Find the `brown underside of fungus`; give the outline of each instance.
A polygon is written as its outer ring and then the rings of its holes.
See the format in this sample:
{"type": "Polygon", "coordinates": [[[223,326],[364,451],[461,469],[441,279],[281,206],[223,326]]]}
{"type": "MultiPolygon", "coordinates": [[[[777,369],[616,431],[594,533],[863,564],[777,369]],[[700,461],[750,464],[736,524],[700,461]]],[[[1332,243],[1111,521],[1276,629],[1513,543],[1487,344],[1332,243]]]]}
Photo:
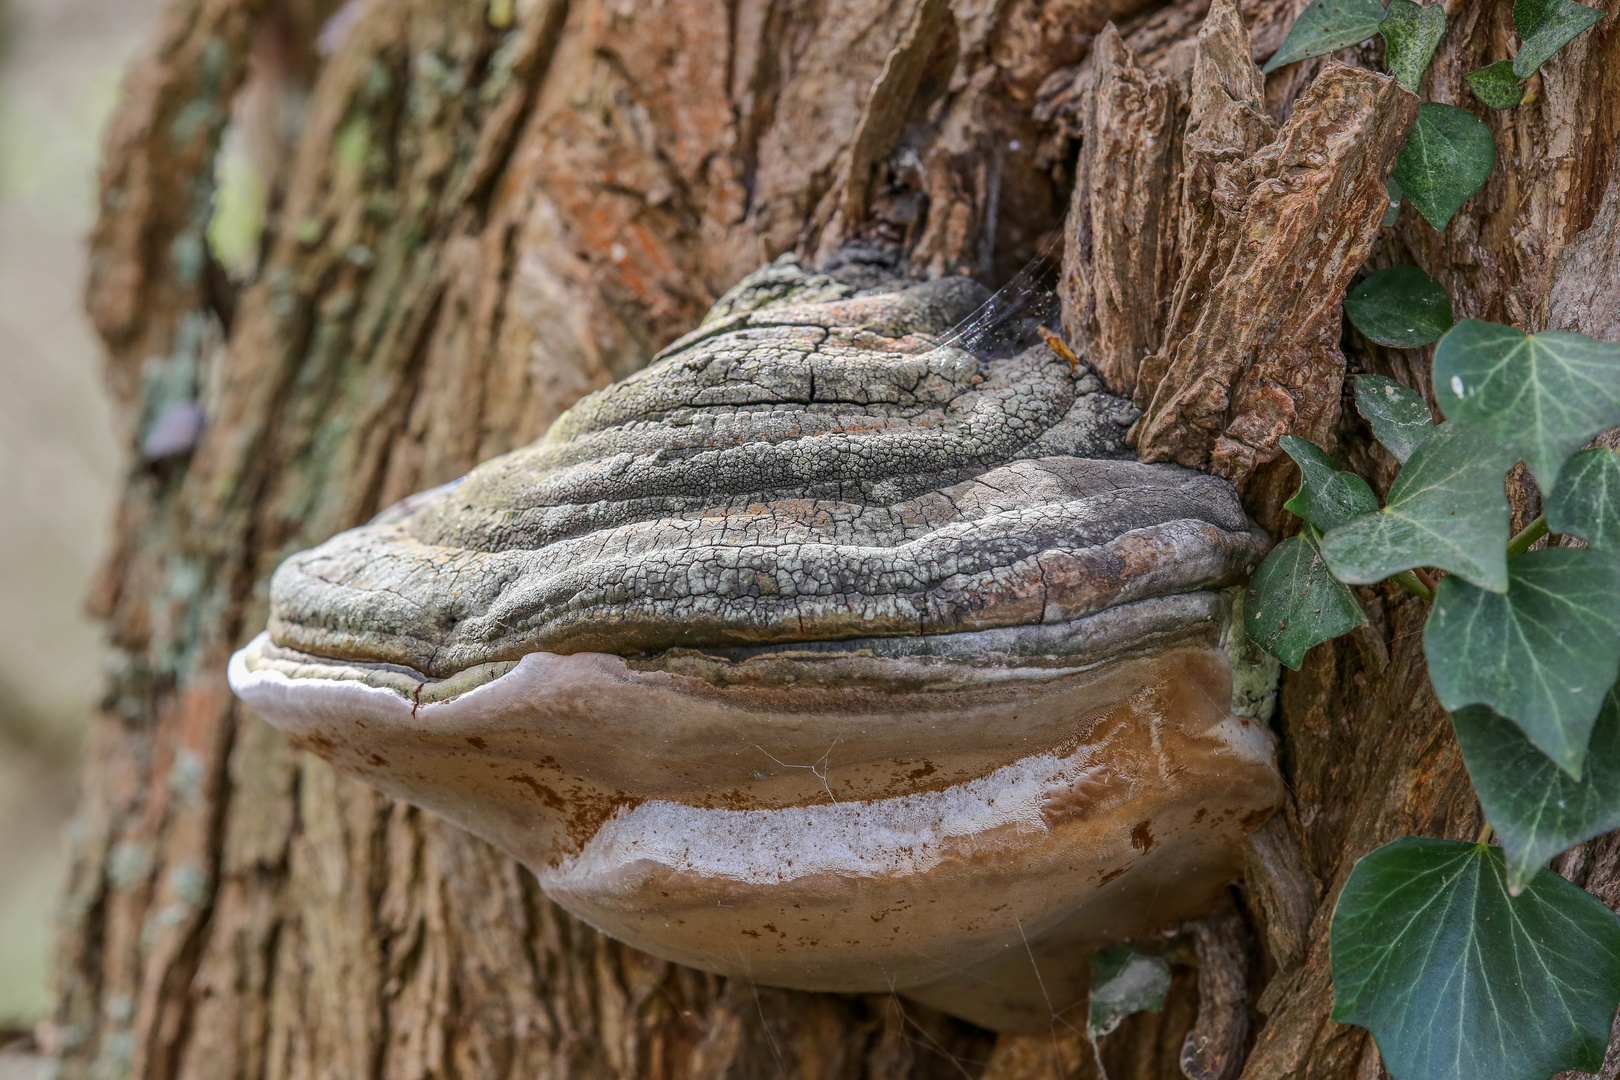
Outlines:
{"type": "Polygon", "coordinates": [[[274,576],[269,629],[232,660],[232,686],[251,707],[344,771],[465,827],[528,864],[552,899],[603,931],[664,958],[765,983],[816,990],[902,993],[999,1030],[1039,1030],[1085,997],[1088,951],[1206,911],[1238,869],[1240,842],[1281,800],[1271,737],[1253,709],[1234,708],[1231,596],[1267,548],[1227,482],[1176,466],[1129,461],[1121,441],[1136,411],[1043,344],[997,356],[943,336],[984,297],[973,282],[840,281],[782,260],[750,276],[646,370],[582,401],[540,440],[287,561],[274,576]]]}

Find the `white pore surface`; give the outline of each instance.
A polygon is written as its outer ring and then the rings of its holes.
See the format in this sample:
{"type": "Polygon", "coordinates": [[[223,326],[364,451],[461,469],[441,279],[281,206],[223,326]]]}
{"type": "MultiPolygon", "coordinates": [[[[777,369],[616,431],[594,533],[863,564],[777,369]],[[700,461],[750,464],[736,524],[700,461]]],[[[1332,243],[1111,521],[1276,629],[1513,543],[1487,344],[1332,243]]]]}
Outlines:
{"type": "MultiPolygon", "coordinates": [[[[1106,770],[1092,761],[1098,749],[1083,745],[1066,757],[1047,752],[1023,758],[976,779],[940,790],[881,799],[763,810],[705,809],[659,798],[617,812],[576,854],[539,874],[543,886],[572,890],[623,887],[655,865],[700,876],[754,884],[774,884],[818,874],[891,878],[923,873],[972,847],[972,838],[1007,826],[1034,838],[1048,833],[1041,810],[1049,793],[1086,784],[1087,774],[1106,770]]],[[[240,651],[228,667],[232,689],[252,708],[290,732],[329,730],[359,721],[403,731],[431,729],[482,730],[486,725],[530,727],[539,718],[523,715],[560,682],[588,674],[587,680],[625,681],[629,672],[613,671],[599,655],[528,654],[507,674],[453,699],[415,707],[396,692],[349,680],[293,678],[274,670],[249,670],[240,651]]],[[[1230,717],[1208,731],[1244,759],[1269,760],[1270,744],[1261,730],[1230,717]]]]}
{"type": "MultiPolygon", "coordinates": [[[[546,660],[568,662],[575,658],[538,653],[526,654],[512,670],[498,678],[476,686],[450,700],[415,705],[396,689],[373,686],[355,679],[294,678],[272,668],[248,669],[245,656],[270,638],[266,631],[233,655],[228,667],[228,682],[238,697],[268,720],[289,731],[311,730],[361,720],[399,728],[424,729],[435,726],[504,721],[520,710],[523,702],[533,697],[532,687],[558,680],[555,664],[548,666],[546,660]]],[[[597,654],[574,654],[587,664],[597,654]]],[[[590,665],[593,676],[603,665],[590,665]]],[[[623,675],[616,681],[630,681],[623,675]]]]}
{"type": "Polygon", "coordinates": [[[1082,780],[1087,753],[1064,758],[1043,754],[1022,759],[980,778],[945,789],[886,799],[751,811],[704,809],[662,800],[643,803],[608,820],[577,855],[539,876],[543,886],[567,888],[598,881],[638,862],[651,862],[683,872],[756,884],[776,884],[815,874],[894,877],[926,872],[960,849],[960,839],[1010,825],[1029,835],[1048,832],[1040,809],[1050,790],[1082,780]]]}
{"type": "MultiPolygon", "coordinates": [[[[1008,825],[1036,836],[1048,832],[1040,809],[1051,789],[1083,781],[1091,748],[1067,757],[1038,753],[974,780],[942,790],[884,799],[753,811],[704,809],[657,799],[621,811],[605,823],[577,855],[540,875],[543,885],[574,888],[639,862],[650,862],[701,875],[752,883],[778,883],[813,874],[900,876],[934,868],[961,839],[1008,825]]],[[[231,687],[248,706],[290,731],[318,729],[355,721],[425,727],[474,720],[489,712],[504,713],[536,677],[545,678],[541,654],[526,655],[512,671],[449,701],[413,707],[396,692],[351,680],[294,678],[272,669],[250,670],[239,651],[227,669],[231,687]]]]}
{"type": "Polygon", "coordinates": [[[284,727],[288,726],[284,721],[296,718],[305,722],[294,725],[298,728],[311,726],[308,721],[348,716],[364,719],[394,720],[400,711],[409,714],[410,706],[398,692],[351,680],[321,679],[294,679],[275,669],[250,670],[244,657],[257,645],[268,640],[268,633],[261,633],[247,646],[232,655],[227,672],[228,682],[233,692],[254,711],[284,727]]]}

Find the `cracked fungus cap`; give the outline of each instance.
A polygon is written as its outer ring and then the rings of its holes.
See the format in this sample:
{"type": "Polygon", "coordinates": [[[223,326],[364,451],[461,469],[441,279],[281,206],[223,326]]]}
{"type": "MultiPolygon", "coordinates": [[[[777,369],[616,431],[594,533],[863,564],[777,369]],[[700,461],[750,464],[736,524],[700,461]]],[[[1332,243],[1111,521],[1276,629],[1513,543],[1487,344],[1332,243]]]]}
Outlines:
{"type": "Polygon", "coordinates": [[[1282,797],[1272,741],[1258,714],[1275,675],[1236,665],[1247,690],[1234,708],[1232,595],[1267,547],[1226,482],[1181,468],[1128,461],[1121,439],[1134,411],[1042,344],[995,358],[939,341],[983,297],[964,279],[862,288],[779,261],[744,280],[702,324],[640,373],[583,400],[541,439],[284,562],[273,579],[269,629],[232,659],[231,684],[247,705],[340,769],[484,837],[533,868],[550,898],[602,931],[665,959],[765,983],[813,990],[902,993],[999,1030],[1039,1029],[1084,998],[1088,951],[1202,913],[1236,874],[1242,834],[1263,822],[1282,797]]]}

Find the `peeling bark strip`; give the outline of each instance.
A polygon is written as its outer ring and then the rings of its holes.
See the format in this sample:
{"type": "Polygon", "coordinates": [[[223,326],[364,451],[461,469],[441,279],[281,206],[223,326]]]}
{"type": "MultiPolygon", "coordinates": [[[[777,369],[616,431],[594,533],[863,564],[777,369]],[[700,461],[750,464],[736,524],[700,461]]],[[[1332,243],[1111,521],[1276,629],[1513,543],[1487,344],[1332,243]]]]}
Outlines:
{"type": "Polygon", "coordinates": [[[843,187],[841,201],[826,200],[822,205],[836,217],[822,233],[823,249],[819,261],[824,262],[835,256],[839,245],[867,222],[874,181],[882,156],[888,154],[896,144],[933,52],[951,22],[948,0],[919,0],[911,21],[871,86],[870,93],[834,189],[843,187]]]}
{"type": "Polygon", "coordinates": [[[1248,930],[1235,911],[1226,911],[1195,922],[1192,928],[1198,962],[1199,1007],[1197,1021],[1184,1042],[1180,1060],[1181,1071],[1188,1080],[1236,1080],[1242,1066],[1249,1026],[1247,992],[1248,930]]]}
{"type": "Polygon", "coordinates": [[[1278,138],[1253,156],[1221,170],[1209,195],[1219,212],[1205,246],[1231,252],[1201,298],[1178,285],[1177,314],[1196,302],[1198,315],[1185,335],[1169,339],[1162,353],[1165,371],[1132,435],[1141,457],[1210,469],[1244,486],[1260,467],[1279,456],[1278,438],[1293,433],[1330,446],[1345,363],[1338,346],[1341,298],[1372,249],[1386,204],[1385,181],[1416,112],[1416,98],[1390,78],[1334,63],[1307,88],[1278,138]]]}
{"type": "Polygon", "coordinates": [[[1321,889],[1307,865],[1290,828],[1287,811],[1276,814],[1247,840],[1245,884],[1250,903],[1258,912],[1270,953],[1281,973],[1289,973],[1303,962],[1309,941],[1310,922],[1319,904],[1321,889]]]}
{"type": "Polygon", "coordinates": [[[1415,112],[1416,100],[1388,77],[1330,64],[1297,101],[1289,122],[1279,134],[1265,112],[1264,81],[1250,58],[1250,38],[1232,0],[1217,0],[1199,31],[1186,83],[1139,68],[1112,25],[1096,40],[1081,118],[1082,146],[1067,227],[1062,287],[1066,328],[1112,391],[1133,395],[1145,412],[1131,436],[1141,456],[1209,469],[1246,487],[1257,471],[1278,457],[1277,439],[1292,432],[1331,446],[1345,361],[1338,351],[1339,301],[1379,235],[1386,178],[1415,112]]]}
{"type": "Polygon", "coordinates": [[[1247,180],[1244,162],[1274,138],[1276,128],[1265,114],[1262,79],[1250,56],[1250,37],[1230,0],[1216,0],[1197,34],[1188,92],[1183,171],[1179,179],[1179,212],[1177,230],[1178,271],[1166,301],[1168,314],[1159,349],[1143,360],[1135,385],[1135,404],[1146,409],[1164,378],[1169,359],[1166,344],[1180,340],[1192,330],[1217,279],[1230,261],[1235,243],[1234,233],[1225,227],[1223,209],[1241,197],[1247,180]]]}
{"type": "Polygon", "coordinates": [[[1174,275],[1177,193],[1175,179],[1179,168],[1181,88],[1171,79],[1140,69],[1111,23],[1093,44],[1094,86],[1083,118],[1081,155],[1066,225],[1061,293],[1066,331],[1112,392],[1131,398],[1143,358],[1159,347],[1165,313],[1163,301],[1174,275]]]}

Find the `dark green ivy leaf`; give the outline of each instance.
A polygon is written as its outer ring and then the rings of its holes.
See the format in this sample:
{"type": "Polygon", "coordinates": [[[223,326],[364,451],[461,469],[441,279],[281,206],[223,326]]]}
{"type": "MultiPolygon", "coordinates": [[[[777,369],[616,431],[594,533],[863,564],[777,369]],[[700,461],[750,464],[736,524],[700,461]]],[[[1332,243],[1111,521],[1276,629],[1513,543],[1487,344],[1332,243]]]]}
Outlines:
{"type": "Polygon", "coordinates": [[[1504,60],[1465,75],[1465,80],[1476,98],[1491,108],[1499,110],[1516,107],[1523,99],[1524,89],[1513,69],[1513,62],[1504,60]]]}
{"type": "Polygon", "coordinates": [[[1409,837],[1378,849],[1358,861],[1337,902],[1330,933],[1335,1021],[1357,1024],[1373,1031],[1385,1067],[1396,1080],[1544,1080],[1560,1070],[1600,1068],[1620,994],[1620,920],[1596,899],[1550,871],[1539,872],[1519,896],[1509,895],[1501,850],[1487,845],[1409,837]]]}
{"type": "Polygon", "coordinates": [[[1296,436],[1282,436],[1280,446],[1300,467],[1302,476],[1300,490],[1284,505],[1287,509],[1324,532],[1356,515],[1378,510],[1377,499],[1365,480],[1355,474],[1336,470],[1327,454],[1310,441],[1296,436]]]}
{"type": "Polygon", "coordinates": [[[1439,567],[1494,591],[1503,592],[1508,586],[1506,546],[1511,531],[1504,485],[1505,473],[1515,458],[1487,435],[1469,426],[1446,422],[1414,451],[1392,486],[1384,510],[1358,516],[1329,531],[1321,540],[1321,550],[1338,579],[1355,584],[1371,584],[1402,570],[1426,566],[1439,567]]]}
{"type": "Polygon", "coordinates": [[[1592,728],[1607,692],[1620,674],[1620,558],[1608,552],[1569,548],[1549,548],[1508,559],[1508,591],[1504,594],[1489,593],[1453,576],[1440,581],[1424,634],[1424,650],[1436,695],[1449,711],[1483,703],[1518,725],[1533,744],[1572,777],[1579,779],[1592,728]]]}
{"type": "Polygon", "coordinates": [[[1261,70],[1268,73],[1286,64],[1310,57],[1320,56],[1360,43],[1377,33],[1386,13],[1379,0],[1314,0],[1295,21],[1282,45],[1261,70]]]}
{"type": "Polygon", "coordinates": [[[1418,119],[1396,161],[1394,173],[1406,197],[1436,229],[1443,229],[1461,206],[1485,183],[1494,168],[1496,153],[1494,138],[1486,125],[1465,110],[1451,105],[1425,101],[1420,105],[1418,119]]]}
{"type": "Polygon", "coordinates": [[[1270,553],[1250,582],[1243,607],[1244,629],[1251,640],[1291,669],[1298,670],[1307,651],[1313,646],[1347,633],[1367,621],[1351,590],[1332,576],[1307,526],[1306,533],[1282,541],[1270,553]]]}
{"type": "Polygon", "coordinates": [[[1620,424],[1620,344],[1601,342],[1578,334],[1550,331],[1531,336],[1509,326],[1469,319],[1458,323],[1438,344],[1433,365],[1434,390],[1438,405],[1447,417],[1484,429],[1510,448],[1530,467],[1543,491],[1554,491],[1560,467],[1580,446],[1607,428],[1620,424]]]}
{"type": "Polygon", "coordinates": [[[1417,92],[1424,71],[1445,31],[1446,22],[1442,6],[1438,4],[1422,6],[1410,0],[1390,0],[1387,12],[1378,29],[1386,41],[1385,61],[1390,73],[1407,89],[1417,92]]]}
{"type": "Polygon", "coordinates": [[[1516,0],[1513,9],[1514,24],[1523,44],[1513,62],[1513,71],[1520,78],[1527,78],[1536,72],[1542,64],[1570,41],[1602,18],[1603,11],[1566,0],[1516,0]]]}
{"type": "Polygon", "coordinates": [[[1454,324],[1452,302],[1444,287],[1416,266],[1402,265],[1379,270],[1363,281],[1345,297],[1344,306],[1346,314],[1357,329],[1378,344],[1399,348],[1412,348],[1438,340],[1454,324]]]}
{"type": "Polygon", "coordinates": [[[1550,530],[1555,533],[1573,535],[1584,540],[1594,549],[1620,551],[1620,453],[1604,447],[1596,447],[1577,453],[1567,460],[1559,474],[1558,483],[1545,505],[1550,530]]]}
{"type": "Polygon", "coordinates": [[[1371,375],[1358,375],[1354,381],[1355,395],[1359,412],[1368,422],[1376,439],[1403,465],[1433,431],[1433,420],[1427,404],[1417,393],[1387,377],[1371,375]]]}
{"type": "Polygon", "coordinates": [[[1088,1034],[1093,1038],[1112,1033],[1127,1016],[1139,1012],[1160,1012],[1171,980],[1169,966],[1163,959],[1139,954],[1126,945],[1116,944],[1094,954],[1091,960],[1091,985],[1089,996],[1088,1034]]]}
{"type": "Polygon", "coordinates": [[[1453,726],[1478,798],[1506,853],[1510,889],[1518,892],[1549,858],[1585,840],[1620,827],[1620,691],[1611,688],[1594,727],[1582,780],[1573,780],[1528,741],[1516,725],[1485,706],[1469,706],[1452,713],[1453,726]]]}

